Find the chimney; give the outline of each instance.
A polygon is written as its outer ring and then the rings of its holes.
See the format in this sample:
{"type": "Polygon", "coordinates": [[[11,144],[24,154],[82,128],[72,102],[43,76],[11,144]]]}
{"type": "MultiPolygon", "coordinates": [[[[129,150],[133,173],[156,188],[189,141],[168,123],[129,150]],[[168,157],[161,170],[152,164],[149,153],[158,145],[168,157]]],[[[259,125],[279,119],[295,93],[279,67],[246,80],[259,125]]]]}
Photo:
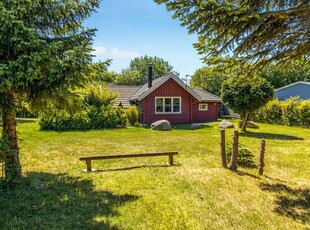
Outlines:
{"type": "Polygon", "coordinates": [[[152,64],[148,64],[148,88],[151,88],[152,86],[152,64]]]}

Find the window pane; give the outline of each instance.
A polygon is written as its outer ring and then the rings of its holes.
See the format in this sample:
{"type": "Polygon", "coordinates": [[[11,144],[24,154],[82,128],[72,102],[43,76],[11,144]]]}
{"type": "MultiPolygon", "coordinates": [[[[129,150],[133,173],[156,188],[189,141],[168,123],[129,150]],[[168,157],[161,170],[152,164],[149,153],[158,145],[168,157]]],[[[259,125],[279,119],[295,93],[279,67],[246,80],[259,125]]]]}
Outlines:
{"type": "Polygon", "coordinates": [[[162,107],[163,103],[163,98],[156,98],[156,105],[161,105],[162,107]]]}
{"type": "Polygon", "coordinates": [[[165,112],[171,112],[171,105],[165,105],[165,112]]]}
{"type": "Polygon", "coordinates": [[[180,98],[174,98],[173,101],[173,105],[176,106],[180,105],[180,98]]]}
{"type": "Polygon", "coordinates": [[[180,112],[180,98],[174,98],[173,101],[173,112],[177,112],[176,113],[180,112]]]}
{"type": "Polygon", "coordinates": [[[169,105],[171,106],[171,102],[172,98],[165,98],[165,104],[166,106],[169,105]]]}
{"type": "Polygon", "coordinates": [[[206,104],[199,104],[199,110],[203,110],[207,111],[208,109],[208,105],[206,104]]]}
{"type": "Polygon", "coordinates": [[[163,109],[164,108],[163,105],[163,98],[156,98],[156,112],[164,112],[163,109]]]}
{"type": "Polygon", "coordinates": [[[157,106],[156,108],[156,112],[163,112],[163,106],[157,106]]]}
{"type": "Polygon", "coordinates": [[[178,106],[173,106],[173,112],[177,113],[180,112],[180,107],[178,106]]]}

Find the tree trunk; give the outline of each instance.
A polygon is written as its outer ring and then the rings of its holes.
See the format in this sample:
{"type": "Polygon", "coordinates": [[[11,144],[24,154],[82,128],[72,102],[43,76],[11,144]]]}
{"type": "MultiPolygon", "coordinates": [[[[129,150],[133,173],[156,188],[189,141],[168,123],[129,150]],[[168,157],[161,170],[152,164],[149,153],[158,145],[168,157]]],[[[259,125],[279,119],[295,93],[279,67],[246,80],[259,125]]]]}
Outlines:
{"type": "Polygon", "coordinates": [[[245,114],[243,118],[241,129],[241,131],[246,132],[247,121],[248,121],[250,113],[245,113],[245,114]]]}
{"type": "Polygon", "coordinates": [[[17,134],[16,128],[17,124],[16,125],[15,108],[15,95],[12,91],[6,94],[7,98],[7,104],[4,106],[2,115],[3,125],[3,132],[2,137],[7,143],[9,151],[5,153],[5,180],[9,183],[14,183],[18,181],[22,176],[22,172],[19,157],[19,150],[17,134]]]}

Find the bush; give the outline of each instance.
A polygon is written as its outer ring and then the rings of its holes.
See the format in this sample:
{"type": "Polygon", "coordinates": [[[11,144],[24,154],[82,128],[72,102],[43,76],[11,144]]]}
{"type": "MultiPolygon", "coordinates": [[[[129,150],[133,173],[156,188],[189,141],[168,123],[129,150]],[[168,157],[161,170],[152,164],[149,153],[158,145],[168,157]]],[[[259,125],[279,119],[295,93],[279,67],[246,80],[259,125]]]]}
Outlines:
{"type": "Polygon", "coordinates": [[[299,122],[300,120],[300,125],[304,127],[310,127],[310,100],[304,100],[306,101],[301,101],[297,108],[298,112],[299,122]]]}
{"type": "Polygon", "coordinates": [[[300,102],[298,99],[294,98],[287,100],[284,102],[282,102],[283,106],[282,108],[283,110],[283,123],[289,126],[299,126],[299,123],[298,112],[297,108],[300,103],[300,102]]]}
{"type": "Polygon", "coordinates": [[[85,97],[84,101],[86,105],[84,106],[83,111],[78,112],[73,115],[65,112],[58,114],[51,118],[40,117],[39,124],[42,130],[55,130],[59,131],[78,130],[96,129],[109,128],[114,128],[120,126],[124,127],[126,124],[126,116],[123,108],[120,106],[116,108],[113,108],[114,100],[117,95],[106,90],[101,90],[94,88],[90,88],[89,93],[85,97]]]}
{"type": "Polygon", "coordinates": [[[276,124],[280,125],[284,124],[283,117],[283,109],[281,103],[277,100],[273,100],[269,102],[265,105],[265,106],[258,110],[252,115],[252,119],[258,122],[260,122],[272,124],[276,124]]]}
{"type": "Polygon", "coordinates": [[[306,100],[302,101],[297,98],[291,98],[291,99],[284,101],[279,102],[278,100],[274,100],[270,102],[265,106],[257,111],[252,115],[252,119],[255,121],[264,123],[273,124],[293,126],[310,127],[310,100],[306,100]]]}
{"type": "Polygon", "coordinates": [[[139,112],[137,106],[131,106],[125,110],[128,123],[133,126],[138,124],[139,122],[139,112]]]}
{"type": "Polygon", "coordinates": [[[54,130],[58,131],[79,130],[86,130],[91,128],[90,124],[90,120],[86,113],[84,112],[77,114],[73,115],[73,116],[66,113],[67,114],[56,115],[52,118],[49,118],[51,119],[41,117],[39,120],[39,124],[41,128],[41,130],[54,130]]]}
{"type": "MultiPolygon", "coordinates": [[[[239,166],[241,166],[249,168],[253,168],[257,167],[257,166],[253,160],[254,156],[252,152],[245,148],[240,145],[239,144],[238,157],[237,155],[238,162],[237,162],[239,166]]],[[[227,163],[231,161],[232,151],[232,145],[228,145],[226,148],[227,163]]]]}

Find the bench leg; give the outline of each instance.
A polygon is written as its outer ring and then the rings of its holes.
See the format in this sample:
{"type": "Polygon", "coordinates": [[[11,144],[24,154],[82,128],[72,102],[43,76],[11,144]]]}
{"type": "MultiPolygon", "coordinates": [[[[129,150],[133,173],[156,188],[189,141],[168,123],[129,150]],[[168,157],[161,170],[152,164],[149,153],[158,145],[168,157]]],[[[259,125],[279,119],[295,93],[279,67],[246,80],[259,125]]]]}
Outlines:
{"type": "Polygon", "coordinates": [[[173,165],[173,155],[169,155],[169,165],[173,165]]]}
{"type": "Polygon", "coordinates": [[[87,172],[91,172],[91,160],[86,160],[87,170],[87,172]]]}

